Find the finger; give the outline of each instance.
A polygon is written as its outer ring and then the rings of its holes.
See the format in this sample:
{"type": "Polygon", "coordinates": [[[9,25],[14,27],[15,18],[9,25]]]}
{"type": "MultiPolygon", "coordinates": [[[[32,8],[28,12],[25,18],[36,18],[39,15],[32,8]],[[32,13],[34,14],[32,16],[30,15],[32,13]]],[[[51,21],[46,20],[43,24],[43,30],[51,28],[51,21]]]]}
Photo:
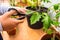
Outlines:
{"type": "Polygon", "coordinates": [[[9,17],[17,12],[15,10],[11,10],[11,11],[4,13],[3,17],[4,16],[5,17],[9,17]]]}
{"type": "Polygon", "coordinates": [[[21,7],[20,12],[21,12],[25,14],[26,13],[26,9],[22,8],[21,7]]]}
{"type": "Polygon", "coordinates": [[[20,13],[21,12],[24,14],[26,14],[26,10],[24,9],[20,9],[20,13]]]}

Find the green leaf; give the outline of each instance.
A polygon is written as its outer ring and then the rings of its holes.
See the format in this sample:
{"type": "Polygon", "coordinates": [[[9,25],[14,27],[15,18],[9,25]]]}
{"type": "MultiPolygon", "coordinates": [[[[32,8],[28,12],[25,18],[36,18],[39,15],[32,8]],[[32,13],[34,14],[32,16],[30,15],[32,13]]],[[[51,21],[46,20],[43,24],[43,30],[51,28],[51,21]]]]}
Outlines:
{"type": "Polygon", "coordinates": [[[56,15],[56,18],[60,17],[60,13],[59,11],[56,15]]]}
{"type": "Polygon", "coordinates": [[[39,20],[41,17],[40,13],[36,12],[34,12],[31,17],[30,19],[30,23],[33,24],[35,24],[38,20],[39,22],[39,20]]]}
{"type": "Polygon", "coordinates": [[[58,26],[59,26],[60,23],[57,21],[53,21],[53,25],[58,26]]]}
{"type": "Polygon", "coordinates": [[[50,34],[50,36],[53,32],[50,28],[48,31],[47,29],[47,34],[50,34]]]}
{"type": "Polygon", "coordinates": [[[27,14],[31,14],[32,11],[31,10],[27,10],[26,13],[27,14]]]}
{"type": "Polygon", "coordinates": [[[43,27],[46,31],[50,26],[50,18],[47,13],[42,13],[43,17],[42,15],[43,19],[42,20],[43,23],[43,27]]]}
{"type": "Polygon", "coordinates": [[[31,0],[27,0],[28,4],[31,6],[35,5],[33,4],[35,3],[31,0]]]}
{"type": "Polygon", "coordinates": [[[27,1],[30,7],[31,5],[32,8],[36,8],[37,4],[37,1],[38,1],[39,4],[39,1],[37,0],[28,0],[27,1]]]}
{"type": "Polygon", "coordinates": [[[59,4],[55,4],[54,6],[54,10],[58,10],[59,6],[59,4]]]}
{"type": "Polygon", "coordinates": [[[43,2],[47,2],[47,3],[51,1],[47,0],[42,0],[43,2]]]}
{"type": "Polygon", "coordinates": [[[37,2],[37,0],[32,0],[35,2],[37,2]]]}

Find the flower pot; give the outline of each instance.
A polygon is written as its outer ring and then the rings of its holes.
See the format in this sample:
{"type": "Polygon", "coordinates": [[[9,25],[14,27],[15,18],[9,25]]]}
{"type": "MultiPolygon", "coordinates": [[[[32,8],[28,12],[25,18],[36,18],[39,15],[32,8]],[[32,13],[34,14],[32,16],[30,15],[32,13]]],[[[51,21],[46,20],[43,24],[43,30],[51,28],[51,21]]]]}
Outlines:
{"type": "MultiPolygon", "coordinates": [[[[46,35],[42,36],[41,40],[51,40],[51,39],[53,36],[53,34],[49,35],[50,34],[44,34],[46,35]]],[[[55,40],[60,40],[60,34],[56,33],[55,36],[55,40]]]]}
{"type": "MultiPolygon", "coordinates": [[[[42,16],[41,19],[37,22],[35,24],[31,25],[30,20],[30,19],[32,15],[31,13],[28,17],[27,15],[27,19],[29,27],[33,29],[39,29],[43,27],[43,26],[42,18],[43,20],[42,16]]],[[[46,12],[47,14],[48,8],[42,7],[40,7],[40,10],[38,6],[37,5],[37,9],[29,7],[26,7],[26,9],[34,11],[41,12],[39,13],[46,12]]]]}

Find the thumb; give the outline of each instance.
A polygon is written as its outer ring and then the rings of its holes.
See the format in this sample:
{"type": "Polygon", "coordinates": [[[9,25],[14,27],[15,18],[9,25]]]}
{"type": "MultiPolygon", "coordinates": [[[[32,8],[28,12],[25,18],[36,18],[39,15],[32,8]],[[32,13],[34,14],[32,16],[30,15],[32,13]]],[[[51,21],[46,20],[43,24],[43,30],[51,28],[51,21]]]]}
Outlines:
{"type": "Polygon", "coordinates": [[[16,13],[16,11],[15,10],[11,10],[11,11],[5,13],[1,16],[7,17],[11,17],[10,16],[16,13]]]}

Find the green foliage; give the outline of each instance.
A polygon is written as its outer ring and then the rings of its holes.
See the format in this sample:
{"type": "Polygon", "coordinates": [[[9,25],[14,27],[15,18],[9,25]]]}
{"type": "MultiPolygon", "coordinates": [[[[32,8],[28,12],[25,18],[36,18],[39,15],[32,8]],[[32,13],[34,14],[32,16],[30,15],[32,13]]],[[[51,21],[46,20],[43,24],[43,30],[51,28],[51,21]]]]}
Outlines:
{"type": "Polygon", "coordinates": [[[30,23],[33,24],[35,24],[38,20],[39,22],[39,20],[41,17],[40,13],[36,12],[34,12],[31,17],[30,19],[30,23]]]}
{"type": "Polygon", "coordinates": [[[43,29],[46,30],[50,27],[50,18],[47,13],[42,13],[43,17],[42,15],[43,19],[42,18],[43,25],[43,29]]]}
{"type": "Polygon", "coordinates": [[[33,0],[35,2],[38,0],[33,0]]]}
{"type": "Polygon", "coordinates": [[[37,21],[39,21],[40,18],[43,18],[42,21],[43,22],[43,28],[48,34],[51,34],[52,32],[51,30],[48,30],[50,28],[51,24],[55,25],[55,26],[58,26],[59,25],[59,22],[55,20],[51,20],[50,17],[47,13],[42,13],[42,14],[41,13],[35,12],[34,13],[33,12],[31,18],[30,18],[30,23],[31,23],[31,25],[35,24],[37,21]],[[48,30],[48,31],[47,30],[48,30]]]}
{"type": "Polygon", "coordinates": [[[40,0],[27,0],[27,1],[30,7],[31,5],[32,8],[36,8],[36,6],[38,6],[40,2],[40,0]]]}
{"type": "Polygon", "coordinates": [[[47,3],[51,1],[47,0],[42,0],[43,2],[47,2],[47,3]]]}
{"type": "Polygon", "coordinates": [[[59,6],[59,4],[55,4],[54,6],[54,10],[58,10],[59,6]]]}
{"type": "Polygon", "coordinates": [[[27,9],[26,14],[30,14],[34,11],[29,10],[28,11],[27,9]]]}
{"type": "Polygon", "coordinates": [[[47,29],[47,34],[52,34],[53,32],[50,28],[48,31],[47,29]]]}
{"type": "Polygon", "coordinates": [[[53,25],[58,26],[59,26],[60,23],[57,21],[53,21],[53,25]]]}
{"type": "MultiPolygon", "coordinates": [[[[60,25],[58,24],[60,23],[56,20],[52,20],[48,14],[49,13],[43,13],[42,11],[42,14],[37,12],[33,12],[35,13],[32,13],[32,15],[30,19],[31,26],[32,25],[36,23],[36,22],[40,20],[41,17],[43,19],[41,20],[43,23],[43,29],[49,34],[50,34],[54,31],[50,30],[47,30],[51,27],[51,23],[52,24],[56,26],[60,25]]],[[[30,2],[28,2],[32,8],[36,8],[37,5],[34,3],[38,1],[36,0],[27,0],[30,2]]],[[[53,4],[54,10],[55,11],[59,9],[59,4],[55,4],[54,6],[53,4]]],[[[60,12],[58,12],[55,17],[56,17],[56,19],[60,16],[60,12]]],[[[51,1],[49,0],[42,0],[43,2],[47,2],[47,3],[51,1]]],[[[49,9],[49,8],[48,7],[48,9],[49,9]]],[[[29,14],[30,14],[30,13],[29,12],[29,14]]]]}
{"type": "Polygon", "coordinates": [[[56,18],[60,17],[60,13],[59,11],[56,15],[56,18]]]}

